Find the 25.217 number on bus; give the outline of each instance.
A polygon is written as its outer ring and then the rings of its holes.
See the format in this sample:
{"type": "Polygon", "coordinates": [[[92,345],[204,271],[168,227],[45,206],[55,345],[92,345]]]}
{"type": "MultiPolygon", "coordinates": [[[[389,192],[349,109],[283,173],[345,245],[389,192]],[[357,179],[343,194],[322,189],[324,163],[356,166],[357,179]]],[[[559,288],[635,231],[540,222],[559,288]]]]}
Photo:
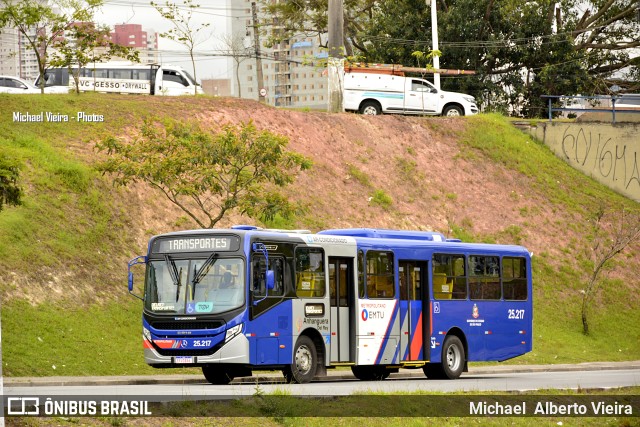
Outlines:
{"type": "Polygon", "coordinates": [[[508,319],[524,319],[525,310],[523,309],[518,310],[514,309],[509,309],[508,312],[508,319]]]}

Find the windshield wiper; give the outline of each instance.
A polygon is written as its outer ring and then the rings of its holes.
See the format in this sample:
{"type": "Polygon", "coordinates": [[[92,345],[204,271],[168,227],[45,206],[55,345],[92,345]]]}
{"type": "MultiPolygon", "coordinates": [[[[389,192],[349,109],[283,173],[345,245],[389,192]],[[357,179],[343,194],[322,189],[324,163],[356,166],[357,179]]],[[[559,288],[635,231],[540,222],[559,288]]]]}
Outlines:
{"type": "Polygon", "coordinates": [[[195,295],[196,286],[208,273],[210,269],[215,263],[219,255],[214,252],[207,259],[197,271],[194,271],[194,277],[193,275],[191,294],[192,292],[191,298],[194,299],[195,295]]]}
{"type": "Polygon", "coordinates": [[[176,302],[178,302],[180,293],[181,281],[181,274],[182,268],[179,273],[174,261],[167,255],[164,255],[165,261],[169,268],[169,273],[175,287],[177,287],[176,292],[176,302]]]}

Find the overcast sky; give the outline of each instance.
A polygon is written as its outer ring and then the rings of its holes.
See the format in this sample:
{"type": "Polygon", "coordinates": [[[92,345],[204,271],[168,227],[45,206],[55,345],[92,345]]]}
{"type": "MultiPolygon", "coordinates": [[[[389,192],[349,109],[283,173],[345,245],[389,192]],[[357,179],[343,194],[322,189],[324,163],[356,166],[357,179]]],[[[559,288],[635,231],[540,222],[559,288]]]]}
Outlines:
{"type": "MultiPolygon", "coordinates": [[[[195,10],[191,21],[196,28],[207,21],[210,25],[199,33],[201,42],[196,49],[198,53],[196,57],[197,76],[198,80],[213,78],[228,78],[231,74],[230,61],[219,57],[214,59],[213,55],[217,53],[215,48],[222,46],[219,37],[228,31],[230,16],[229,4],[230,0],[194,0],[194,3],[200,6],[195,10]]],[[[116,24],[140,24],[145,29],[152,29],[159,34],[172,28],[172,24],[161,16],[150,4],[150,0],[105,0],[104,5],[101,10],[96,13],[96,22],[108,25],[112,27],[116,24]]],[[[161,37],[159,41],[160,63],[180,65],[191,73],[192,67],[187,49],[182,45],[161,37]]],[[[155,0],[161,4],[165,4],[165,0],[155,0]]],[[[178,5],[182,5],[182,0],[177,0],[178,5]]]]}

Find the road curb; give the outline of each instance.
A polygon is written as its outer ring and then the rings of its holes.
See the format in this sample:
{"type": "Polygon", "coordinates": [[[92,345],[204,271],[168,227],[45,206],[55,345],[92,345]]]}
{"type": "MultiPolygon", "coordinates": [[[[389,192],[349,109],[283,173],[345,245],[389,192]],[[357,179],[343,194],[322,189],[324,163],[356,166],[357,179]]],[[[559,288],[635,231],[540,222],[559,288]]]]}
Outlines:
{"type": "MultiPolygon", "coordinates": [[[[5,387],[81,386],[136,385],[165,384],[194,384],[206,382],[202,375],[168,375],[164,374],[153,376],[115,376],[59,377],[7,377],[3,379],[5,387]]],[[[469,368],[469,372],[462,375],[471,375],[548,372],[629,369],[640,369],[640,361],[628,361],[624,362],[595,362],[575,364],[540,365],[517,365],[473,366],[469,368]]],[[[278,372],[271,373],[261,373],[252,377],[238,378],[232,383],[284,383],[284,377],[278,372]]],[[[316,378],[315,381],[339,380],[356,380],[349,370],[329,370],[326,376],[316,378]]],[[[425,378],[422,369],[403,369],[399,372],[391,374],[389,378],[425,378]]]]}

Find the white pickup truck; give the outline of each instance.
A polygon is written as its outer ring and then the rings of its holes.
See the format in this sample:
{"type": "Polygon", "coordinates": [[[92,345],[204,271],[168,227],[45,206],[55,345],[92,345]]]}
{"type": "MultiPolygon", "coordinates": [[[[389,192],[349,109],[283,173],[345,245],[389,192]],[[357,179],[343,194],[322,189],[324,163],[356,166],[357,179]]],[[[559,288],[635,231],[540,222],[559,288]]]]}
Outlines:
{"type": "Polygon", "coordinates": [[[475,100],[472,96],[460,93],[439,90],[426,80],[418,78],[376,73],[350,72],[345,72],[344,77],[343,103],[345,111],[353,111],[368,115],[376,115],[384,113],[430,115],[459,116],[478,114],[478,110],[475,100]]]}

